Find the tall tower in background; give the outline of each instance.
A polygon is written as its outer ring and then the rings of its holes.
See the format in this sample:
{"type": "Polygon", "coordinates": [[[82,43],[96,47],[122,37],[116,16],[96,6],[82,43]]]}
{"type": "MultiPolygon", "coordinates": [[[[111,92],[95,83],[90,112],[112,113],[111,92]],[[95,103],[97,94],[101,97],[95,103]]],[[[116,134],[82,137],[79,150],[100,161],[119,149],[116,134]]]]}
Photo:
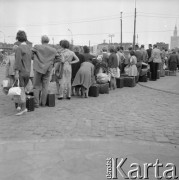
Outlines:
{"type": "Polygon", "coordinates": [[[177,36],[177,27],[175,24],[175,27],[173,35],[171,38],[170,50],[171,49],[178,47],[179,47],[179,36],[177,36]]]}

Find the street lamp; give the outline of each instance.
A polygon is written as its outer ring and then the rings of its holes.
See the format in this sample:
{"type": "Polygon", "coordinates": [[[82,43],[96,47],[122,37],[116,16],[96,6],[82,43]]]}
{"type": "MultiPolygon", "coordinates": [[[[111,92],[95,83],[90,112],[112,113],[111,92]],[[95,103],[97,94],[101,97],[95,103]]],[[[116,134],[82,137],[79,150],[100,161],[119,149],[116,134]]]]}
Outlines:
{"type": "Polygon", "coordinates": [[[109,36],[111,39],[111,45],[112,43],[112,39],[114,36],[114,34],[109,34],[109,36]]]}
{"type": "Polygon", "coordinates": [[[68,30],[71,34],[71,43],[73,46],[73,35],[71,30],[69,28],[68,30]]]}
{"type": "Polygon", "coordinates": [[[3,35],[4,37],[4,44],[5,42],[5,35],[3,31],[0,31],[3,35]]]}

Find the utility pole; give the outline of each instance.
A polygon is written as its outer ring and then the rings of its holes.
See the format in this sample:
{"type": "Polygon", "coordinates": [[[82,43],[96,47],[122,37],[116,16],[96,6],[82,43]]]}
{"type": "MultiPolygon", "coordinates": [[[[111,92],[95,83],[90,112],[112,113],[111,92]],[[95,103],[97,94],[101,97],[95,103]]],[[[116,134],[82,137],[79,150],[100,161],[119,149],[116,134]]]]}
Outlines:
{"type": "Polygon", "coordinates": [[[136,0],[135,1],[135,8],[134,21],[134,28],[133,41],[133,49],[135,49],[135,40],[136,34],[135,36],[136,32],[136,0]]]}
{"type": "Polygon", "coordinates": [[[121,47],[122,45],[122,11],[121,14],[121,18],[120,16],[121,22],[121,47]]]}
{"type": "Polygon", "coordinates": [[[90,48],[90,39],[89,41],[89,50],[90,48]]]}

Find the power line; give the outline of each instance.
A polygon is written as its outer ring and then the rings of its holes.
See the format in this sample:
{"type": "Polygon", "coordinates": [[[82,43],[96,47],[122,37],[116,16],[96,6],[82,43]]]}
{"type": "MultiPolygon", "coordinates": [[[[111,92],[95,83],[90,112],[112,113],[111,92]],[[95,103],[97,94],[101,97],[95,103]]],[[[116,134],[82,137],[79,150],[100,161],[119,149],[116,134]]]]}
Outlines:
{"type": "Polygon", "coordinates": [[[140,14],[139,12],[138,17],[147,17],[151,18],[149,17],[154,18],[170,18],[174,19],[179,18],[179,16],[162,16],[154,15],[150,14],[152,15],[148,14],[140,14]]]}
{"type": "MultiPolygon", "coordinates": [[[[88,19],[80,20],[72,21],[68,21],[64,22],[66,21],[62,22],[64,21],[58,22],[49,23],[43,24],[38,24],[40,23],[36,24],[32,24],[20,25],[23,26],[29,27],[36,26],[45,26],[54,25],[69,24],[82,23],[86,23],[100,21],[111,20],[116,19],[120,19],[120,14],[118,15],[114,15],[110,16],[106,17],[108,16],[102,18],[88,19]]],[[[2,26],[2,24],[0,27],[17,27],[17,25],[6,25],[2,26]]],[[[134,16],[132,15],[126,15],[122,17],[124,17],[125,18],[134,16]]]]}
{"type": "MultiPolygon", "coordinates": [[[[167,14],[155,13],[150,13],[138,11],[138,13],[147,14],[156,15],[167,16],[171,16],[171,14],[167,14]]],[[[172,17],[175,16],[179,17],[179,14],[175,15],[172,15],[172,17]]]]}

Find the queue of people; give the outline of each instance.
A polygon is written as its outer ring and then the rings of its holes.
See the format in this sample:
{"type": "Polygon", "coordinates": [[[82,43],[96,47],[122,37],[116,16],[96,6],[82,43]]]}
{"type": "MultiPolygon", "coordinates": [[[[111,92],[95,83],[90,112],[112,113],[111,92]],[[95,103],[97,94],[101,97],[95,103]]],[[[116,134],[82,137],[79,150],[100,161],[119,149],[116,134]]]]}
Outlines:
{"type": "MultiPolygon", "coordinates": [[[[170,55],[165,49],[159,50],[156,45],[149,45],[149,49],[146,50],[143,44],[140,49],[136,44],[135,49],[129,48],[128,55],[124,54],[124,50],[123,47],[109,47],[109,53],[105,46],[102,50],[101,54],[97,56],[91,54],[88,46],[83,46],[83,53],[80,53],[80,48],[77,46],[74,47],[73,51],[69,49],[71,44],[66,40],[60,41],[58,50],[49,45],[49,38],[45,35],[41,37],[41,45],[35,45],[32,49],[27,43],[27,34],[23,31],[18,31],[16,36],[17,44],[19,45],[14,45],[12,53],[7,62],[6,78],[7,76],[10,80],[10,85],[19,85],[22,89],[22,97],[25,97],[26,87],[30,79],[33,85],[34,103],[35,108],[44,107],[46,104],[49,85],[53,75],[55,79],[57,92],[57,99],[62,100],[66,97],[69,101],[71,98],[71,94],[88,98],[89,89],[96,81],[96,77],[98,73],[103,73],[109,76],[111,90],[116,88],[116,78],[119,78],[121,74],[124,74],[135,77],[137,83],[141,74],[142,76],[142,65],[145,64],[150,66],[151,76],[151,80],[156,81],[157,77],[157,71],[159,68],[162,72],[167,66],[169,70],[174,71],[179,67],[179,58],[173,49],[170,55]]],[[[26,98],[21,98],[20,102],[16,102],[16,107],[19,112],[15,115],[21,115],[27,112],[26,105],[26,98]]]]}

